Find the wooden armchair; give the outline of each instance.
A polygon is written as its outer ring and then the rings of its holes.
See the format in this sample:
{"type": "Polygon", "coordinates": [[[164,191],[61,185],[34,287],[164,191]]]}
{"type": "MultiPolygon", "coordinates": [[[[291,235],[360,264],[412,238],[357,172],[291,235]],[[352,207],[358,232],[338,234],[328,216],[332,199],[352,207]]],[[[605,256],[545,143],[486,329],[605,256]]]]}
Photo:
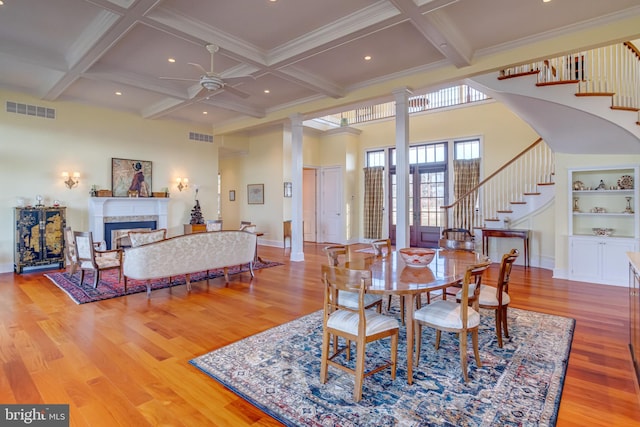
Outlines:
{"type": "Polygon", "coordinates": [[[353,398],[356,403],[362,399],[362,388],[364,378],[387,368],[391,368],[391,378],[395,380],[397,364],[397,353],[399,330],[397,319],[370,310],[366,310],[364,301],[366,281],[371,279],[371,273],[367,270],[356,270],[322,265],[322,278],[324,285],[324,307],[322,353],[320,375],[320,383],[326,383],[328,375],[328,365],[355,375],[353,398]],[[365,372],[365,363],[366,345],[371,342],[389,337],[391,341],[391,348],[390,361],[365,372]],[[357,295],[357,306],[353,307],[343,305],[339,293],[348,293],[357,295]],[[350,342],[356,342],[356,361],[354,369],[345,364],[350,358],[350,342]],[[340,336],[346,340],[346,345],[341,348],[335,344],[340,336]],[[336,358],[346,352],[346,360],[343,364],[336,358]],[[334,341],[333,351],[330,343],[332,336],[334,341]]]}
{"type": "Polygon", "coordinates": [[[113,269],[118,269],[118,282],[122,277],[122,249],[109,250],[103,251],[95,249],[91,232],[74,232],[74,238],[78,264],[81,271],[81,278],[80,283],[82,284],[84,280],[84,275],[85,271],[93,271],[94,277],[93,287],[96,288],[102,271],[113,269]]]}
{"type": "Polygon", "coordinates": [[[468,267],[462,283],[461,298],[459,303],[451,300],[438,300],[421,308],[414,313],[414,322],[416,349],[415,365],[417,366],[421,349],[422,327],[426,326],[436,329],[435,349],[438,350],[442,331],[458,333],[459,339],[460,363],[464,380],[468,383],[467,362],[467,347],[468,333],[472,334],[472,343],[477,367],[481,367],[482,363],[479,355],[478,342],[478,332],[480,321],[480,313],[469,305],[470,284],[475,283],[477,277],[482,275],[490,265],[490,261],[486,262],[474,265],[468,267]]]}

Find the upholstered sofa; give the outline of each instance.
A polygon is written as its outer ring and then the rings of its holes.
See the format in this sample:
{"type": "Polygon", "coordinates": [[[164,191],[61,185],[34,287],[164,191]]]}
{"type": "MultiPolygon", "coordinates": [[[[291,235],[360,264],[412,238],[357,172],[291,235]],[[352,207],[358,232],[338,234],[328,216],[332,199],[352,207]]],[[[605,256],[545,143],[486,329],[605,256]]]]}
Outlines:
{"type": "MultiPolygon", "coordinates": [[[[244,231],[220,231],[190,234],[174,237],[130,248],[125,251],[123,272],[125,279],[125,290],[127,283],[127,279],[146,280],[169,277],[186,274],[187,289],[191,290],[189,273],[193,273],[223,268],[226,281],[228,281],[228,267],[245,264],[249,264],[250,273],[253,278],[253,263],[255,255],[257,239],[256,234],[244,231]]],[[[151,287],[147,281],[147,294],[150,295],[151,287]]]]}

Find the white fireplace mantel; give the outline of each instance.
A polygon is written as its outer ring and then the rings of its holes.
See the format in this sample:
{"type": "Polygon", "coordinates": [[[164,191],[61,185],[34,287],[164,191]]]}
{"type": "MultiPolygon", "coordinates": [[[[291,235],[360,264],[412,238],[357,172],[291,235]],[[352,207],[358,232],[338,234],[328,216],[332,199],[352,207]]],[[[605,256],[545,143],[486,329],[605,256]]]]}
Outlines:
{"type": "Polygon", "coordinates": [[[130,221],[134,218],[148,217],[151,216],[157,217],[157,228],[167,228],[168,220],[168,208],[169,198],[141,198],[107,197],[89,197],[89,229],[92,233],[94,241],[101,241],[105,240],[104,231],[104,226],[105,222],[121,222],[130,221]]]}

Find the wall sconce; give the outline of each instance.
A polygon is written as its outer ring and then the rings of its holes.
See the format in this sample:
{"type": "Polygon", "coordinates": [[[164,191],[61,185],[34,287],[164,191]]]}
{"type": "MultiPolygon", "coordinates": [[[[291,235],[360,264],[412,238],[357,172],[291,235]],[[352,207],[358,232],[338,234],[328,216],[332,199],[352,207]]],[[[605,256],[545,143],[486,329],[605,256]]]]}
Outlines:
{"type": "Polygon", "coordinates": [[[177,187],[180,192],[184,189],[188,188],[188,184],[189,182],[188,178],[181,178],[179,176],[176,180],[177,184],[177,187]]]}
{"type": "Polygon", "coordinates": [[[65,171],[61,173],[64,180],[64,184],[70,189],[78,185],[80,176],[79,172],[73,172],[73,176],[70,176],[68,172],[65,171]]]}

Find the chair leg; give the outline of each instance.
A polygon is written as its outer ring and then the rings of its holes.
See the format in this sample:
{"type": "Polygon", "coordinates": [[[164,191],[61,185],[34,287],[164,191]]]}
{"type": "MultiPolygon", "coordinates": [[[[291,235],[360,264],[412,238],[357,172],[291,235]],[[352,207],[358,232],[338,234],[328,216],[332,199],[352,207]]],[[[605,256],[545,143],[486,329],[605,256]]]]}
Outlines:
{"type": "Polygon", "coordinates": [[[508,326],[507,319],[507,314],[508,306],[503,306],[503,312],[501,317],[502,321],[502,328],[504,332],[504,336],[507,338],[509,338],[508,326]]]}
{"type": "Polygon", "coordinates": [[[460,349],[460,363],[463,376],[465,382],[468,382],[467,365],[467,331],[463,331],[465,332],[460,333],[459,339],[460,343],[459,345],[460,349]]]}
{"type": "Polygon", "coordinates": [[[498,343],[499,348],[503,348],[502,333],[502,310],[498,308],[498,309],[495,310],[495,323],[496,335],[498,343]]]}
{"type": "Polygon", "coordinates": [[[94,280],[93,285],[94,289],[98,287],[97,286],[99,281],[100,274],[100,270],[95,270],[94,273],[94,280]]]}
{"type": "Polygon", "coordinates": [[[360,338],[356,344],[356,349],[357,353],[356,358],[355,377],[354,400],[355,402],[359,402],[362,397],[362,391],[364,375],[365,361],[365,345],[364,338],[360,338]]]}
{"type": "MultiPolygon", "coordinates": [[[[327,331],[323,332],[322,351],[321,365],[320,374],[320,382],[324,384],[327,380],[328,361],[329,355],[330,339],[330,335],[327,331]]],[[[337,336],[334,336],[334,347],[337,340],[337,336]]]]}
{"type": "Polygon", "coordinates": [[[127,289],[127,278],[128,277],[124,276],[124,291],[126,295],[127,289]]]}
{"type": "Polygon", "coordinates": [[[392,297],[392,295],[389,295],[388,297],[387,308],[387,312],[389,312],[391,307],[392,297]]]}
{"type": "Polygon", "coordinates": [[[84,281],[84,277],[85,271],[84,269],[81,269],[81,273],[80,284],[82,285],[84,281]]]}
{"type": "Polygon", "coordinates": [[[391,370],[391,376],[392,380],[395,380],[396,376],[397,364],[397,352],[399,335],[396,333],[391,336],[391,361],[392,365],[391,370]]]}
{"type": "MultiPolygon", "coordinates": [[[[422,326],[419,322],[414,322],[414,333],[415,343],[414,366],[418,366],[420,355],[421,350],[422,332],[422,326]]],[[[409,345],[409,343],[406,344],[409,345]]]]}
{"type": "Polygon", "coordinates": [[[441,330],[437,329],[436,332],[435,348],[436,352],[439,348],[441,336],[441,330]]]}
{"type": "Polygon", "coordinates": [[[478,330],[476,329],[472,331],[472,342],[474,353],[474,354],[476,361],[476,366],[478,367],[482,367],[482,364],[479,353],[478,338],[478,330]]]}
{"type": "Polygon", "coordinates": [[[186,274],[185,277],[187,290],[190,292],[191,290],[190,274],[186,274]]]}

